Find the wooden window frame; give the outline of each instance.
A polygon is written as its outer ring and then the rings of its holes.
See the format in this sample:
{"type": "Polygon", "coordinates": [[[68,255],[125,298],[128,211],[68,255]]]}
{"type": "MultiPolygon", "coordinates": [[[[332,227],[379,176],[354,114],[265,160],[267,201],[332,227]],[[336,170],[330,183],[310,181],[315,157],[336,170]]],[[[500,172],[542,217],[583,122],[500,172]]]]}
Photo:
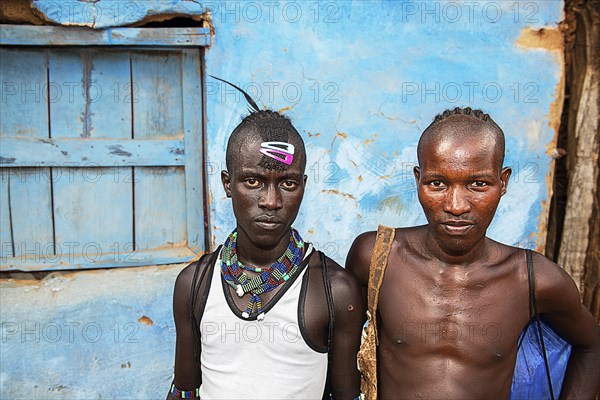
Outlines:
{"type": "Polygon", "coordinates": [[[182,82],[194,82],[194,86],[186,93],[183,103],[183,140],[150,140],[136,141],[119,139],[109,140],[103,139],[79,141],[64,139],[33,140],[28,138],[2,138],[0,149],[0,168],[39,167],[65,165],[84,156],[95,167],[111,167],[117,164],[137,166],[184,167],[186,202],[187,234],[187,246],[151,249],[142,251],[135,250],[132,257],[116,257],[114,253],[107,253],[92,261],[83,255],[73,254],[58,255],[28,254],[0,258],[0,271],[40,271],[86,269],[155,265],[190,261],[205,250],[205,235],[203,159],[204,112],[198,113],[198,108],[204,109],[204,98],[202,54],[198,48],[210,45],[210,30],[205,28],[113,28],[102,30],[76,27],[9,25],[0,24],[0,47],[25,46],[54,47],[77,46],[85,47],[98,46],[107,47],[175,49],[182,52],[182,82]],[[125,159],[110,149],[117,148],[132,155],[125,159]]]}

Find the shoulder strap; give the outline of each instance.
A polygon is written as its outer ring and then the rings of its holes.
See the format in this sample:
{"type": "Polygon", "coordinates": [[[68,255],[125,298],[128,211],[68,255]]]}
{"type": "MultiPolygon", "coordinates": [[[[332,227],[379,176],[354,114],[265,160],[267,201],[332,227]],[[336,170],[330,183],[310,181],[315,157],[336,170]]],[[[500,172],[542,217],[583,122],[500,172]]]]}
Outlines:
{"type": "Polygon", "coordinates": [[[204,254],[197,262],[192,281],[189,304],[190,304],[190,319],[192,323],[193,349],[196,362],[197,373],[200,374],[200,340],[199,336],[200,332],[199,328],[200,328],[199,322],[196,316],[196,309],[203,313],[207,298],[209,285],[206,284],[202,293],[200,291],[201,284],[209,271],[213,272],[216,259],[220,251],[221,245],[219,248],[213,253],[206,266],[206,268],[203,268],[200,276],[198,279],[198,273],[203,261],[208,254],[204,254]],[[196,303],[199,293],[200,295],[200,302],[197,308],[196,303]]]}
{"type": "Polygon", "coordinates": [[[327,369],[326,388],[324,398],[328,399],[332,396],[331,389],[330,372],[331,374],[332,359],[331,350],[332,346],[333,334],[335,323],[335,313],[333,297],[326,258],[323,252],[319,251],[319,255],[321,263],[327,306],[328,310],[329,322],[328,326],[327,349],[328,365],[327,369]]]}
{"type": "Polygon", "coordinates": [[[319,251],[322,267],[323,278],[325,289],[329,319],[328,334],[328,339],[327,343],[328,353],[331,348],[335,323],[335,311],[330,279],[329,276],[327,263],[325,255],[319,251]]]}
{"type": "Polygon", "coordinates": [[[387,265],[389,255],[395,235],[395,229],[387,226],[379,225],[373,250],[369,270],[368,297],[368,310],[367,312],[369,323],[373,324],[376,343],[378,346],[377,319],[377,312],[379,292],[387,265]]]}
{"type": "Polygon", "coordinates": [[[530,320],[536,318],[537,310],[536,312],[537,307],[535,305],[535,286],[534,277],[532,255],[532,251],[529,249],[525,249],[526,257],[528,274],[529,290],[529,312],[530,320]]]}
{"type": "Polygon", "coordinates": [[[535,294],[535,284],[533,268],[532,250],[526,249],[527,266],[528,270],[529,282],[530,308],[530,315],[533,313],[542,350],[548,383],[550,391],[550,396],[552,400],[555,400],[549,365],[545,345],[540,318],[537,309],[535,294]]]}

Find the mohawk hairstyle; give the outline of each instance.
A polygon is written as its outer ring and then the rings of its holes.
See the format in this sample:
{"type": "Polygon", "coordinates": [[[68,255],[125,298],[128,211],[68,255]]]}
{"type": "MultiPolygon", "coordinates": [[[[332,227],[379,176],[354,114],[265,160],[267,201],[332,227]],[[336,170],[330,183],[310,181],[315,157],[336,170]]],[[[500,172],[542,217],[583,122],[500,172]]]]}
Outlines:
{"type": "MultiPolygon", "coordinates": [[[[300,135],[294,127],[289,118],[275,111],[267,109],[261,110],[249,94],[237,86],[225,80],[210,75],[208,75],[233,87],[242,93],[249,105],[248,110],[250,112],[232,132],[228,141],[226,153],[226,165],[228,170],[231,171],[233,167],[235,159],[238,158],[240,150],[244,147],[245,141],[249,139],[260,138],[262,142],[292,142],[296,149],[295,157],[299,157],[304,164],[306,159],[304,143],[300,135]]],[[[257,164],[264,168],[281,172],[286,169],[286,165],[272,158],[263,155],[261,161],[257,164]]]]}
{"type": "MultiPolygon", "coordinates": [[[[305,158],[304,154],[305,152],[303,140],[288,117],[272,110],[263,110],[256,112],[252,112],[242,120],[242,122],[235,128],[230,137],[227,148],[226,159],[226,163],[229,171],[233,165],[233,162],[242,146],[241,145],[244,139],[249,138],[260,138],[261,142],[291,142],[296,148],[296,152],[295,157],[305,158]]],[[[263,155],[261,160],[258,165],[264,168],[281,172],[286,169],[286,165],[272,158],[263,155]]]]}

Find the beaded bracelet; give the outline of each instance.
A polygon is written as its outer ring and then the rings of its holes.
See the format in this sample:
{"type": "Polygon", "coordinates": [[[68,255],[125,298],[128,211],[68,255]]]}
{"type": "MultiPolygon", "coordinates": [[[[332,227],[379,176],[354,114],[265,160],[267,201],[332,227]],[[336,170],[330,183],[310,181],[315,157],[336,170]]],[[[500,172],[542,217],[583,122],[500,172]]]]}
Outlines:
{"type": "Polygon", "coordinates": [[[199,388],[189,391],[184,391],[177,389],[173,383],[170,391],[173,396],[177,398],[188,399],[190,399],[195,398],[200,399],[199,390],[199,388]]]}
{"type": "MultiPolygon", "coordinates": [[[[365,400],[364,395],[362,392],[358,394],[353,400],[365,400]]],[[[332,393],[330,393],[329,398],[329,400],[334,400],[334,398],[332,393]]]]}

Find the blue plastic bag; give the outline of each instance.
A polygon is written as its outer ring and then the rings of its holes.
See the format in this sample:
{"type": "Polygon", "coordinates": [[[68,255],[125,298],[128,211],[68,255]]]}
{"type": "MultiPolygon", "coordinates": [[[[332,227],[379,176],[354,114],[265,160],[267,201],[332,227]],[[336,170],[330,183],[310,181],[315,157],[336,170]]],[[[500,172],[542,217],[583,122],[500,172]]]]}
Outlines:
{"type": "MultiPolygon", "coordinates": [[[[541,343],[539,339],[537,324],[532,319],[520,336],[521,345],[518,351],[510,395],[510,400],[542,400],[551,399],[550,391],[541,343]]],[[[555,399],[559,398],[567,366],[571,352],[571,346],[563,339],[547,324],[542,320],[541,325],[553,389],[555,399]]]]}

